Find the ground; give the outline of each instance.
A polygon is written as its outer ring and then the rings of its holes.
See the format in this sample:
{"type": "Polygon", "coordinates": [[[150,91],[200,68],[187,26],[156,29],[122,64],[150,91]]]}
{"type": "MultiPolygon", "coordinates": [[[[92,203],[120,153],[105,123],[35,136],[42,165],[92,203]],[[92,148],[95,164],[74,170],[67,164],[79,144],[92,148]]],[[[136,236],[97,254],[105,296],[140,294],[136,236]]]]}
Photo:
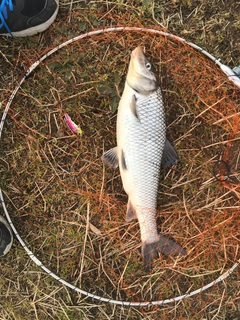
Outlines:
{"type": "MultiPolygon", "coordinates": [[[[28,77],[17,94],[8,114],[1,139],[0,162],[0,183],[8,209],[16,229],[28,246],[46,267],[74,285],[99,296],[128,301],[145,301],[171,298],[203,287],[231,268],[239,258],[239,189],[238,185],[239,165],[239,123],[236,115],[239,111],[239,91],[211,61],[182,44],[154,34],[123,32],[91,37],[62,49],[48,58],[28,77]],[[148,57],[153,61],[164,94],[169,137],[174,143],[182,162],[165,172],[159,188],[159,229],[187,247],[190,256],[185,260],[176,261],[165,257],[157,258],[149,275],[143,271],[139,243],[139,229],[137,223],[129,224],[124,222],[127,199],[122,188],[119,173],[103,166],[100,158],[103,151],[114,146],[116,110],[124,82],[131,50],[140,43],[145,46],[148,57]],[[231,165],[232,181],[228,184],[222,184],[214,178],[212,169],[219,153],[231,165]],[[64,112],[68,112],[83,131],[83,136],[75,136],[64,123],[64,112]]],[[[170,32],[198,45],[232,68],[240,64],[239,53],[240,3],[235,1],[150,1],[70,1],[62,0],[56,21],[47,31],[34,37],[17,39],[1,38],[0,60],[1,68],[0,109],[2,113],[14,87],[29,66],[45,53],[64,41],[87,31],[109,26],[143,26],[156,29],[166,28],[170,32]]],[[[0,319],[206,319],[238,320],[240,311],[239,267],[223,282],[196,296],[160,307],[141,308],[137,307],[126,308],[90,299],[60,284],[30,260],[16,238],[10,253],[1,259],[0,300],[0,319]]]]}

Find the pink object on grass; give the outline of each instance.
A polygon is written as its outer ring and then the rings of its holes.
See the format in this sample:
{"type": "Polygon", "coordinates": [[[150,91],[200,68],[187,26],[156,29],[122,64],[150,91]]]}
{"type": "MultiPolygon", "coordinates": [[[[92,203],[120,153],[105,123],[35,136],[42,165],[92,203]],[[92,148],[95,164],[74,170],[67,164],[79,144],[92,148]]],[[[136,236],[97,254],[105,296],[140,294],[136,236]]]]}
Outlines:
{"type": "Polygon", "coordinates": [[[74,133],[82,135],[82,130],[79,126],[75,124],[67,113],[64,114],[65,118],[65,119],[67,123],[67,124],[69,127],[74,133]]]}

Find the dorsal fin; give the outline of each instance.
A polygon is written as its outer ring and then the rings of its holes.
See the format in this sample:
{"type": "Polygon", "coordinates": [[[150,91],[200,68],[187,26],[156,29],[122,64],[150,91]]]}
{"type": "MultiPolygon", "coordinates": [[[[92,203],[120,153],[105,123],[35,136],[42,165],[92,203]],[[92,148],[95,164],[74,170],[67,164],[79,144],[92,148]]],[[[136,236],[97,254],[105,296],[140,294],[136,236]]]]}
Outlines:
{"type": "Polygon", "coordinates": [[[161,164],[163,168],[171,167],[173,165],[179,160],[179,157],[177,153],[172,145],[168,139],[166,139],[165,144],[164,150],[163,152],[161,164]]]}

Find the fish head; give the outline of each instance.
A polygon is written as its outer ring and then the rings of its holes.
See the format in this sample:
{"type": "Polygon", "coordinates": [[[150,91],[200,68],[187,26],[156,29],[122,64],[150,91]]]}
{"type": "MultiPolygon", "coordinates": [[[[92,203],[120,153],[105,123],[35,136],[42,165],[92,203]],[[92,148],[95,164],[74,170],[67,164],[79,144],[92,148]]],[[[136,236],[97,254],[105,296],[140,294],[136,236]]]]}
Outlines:
{"type": "Polygon", "coordinates": [[[157,89],[158,85],[157,84],[156,77],[153,71],[153,66],[145,56],[141,47],[139,46],[133,50],[131,54],[131,58],[128,71],[127,78],[127,82],[130,87],[141,94],[149,94],[157,89]]]}

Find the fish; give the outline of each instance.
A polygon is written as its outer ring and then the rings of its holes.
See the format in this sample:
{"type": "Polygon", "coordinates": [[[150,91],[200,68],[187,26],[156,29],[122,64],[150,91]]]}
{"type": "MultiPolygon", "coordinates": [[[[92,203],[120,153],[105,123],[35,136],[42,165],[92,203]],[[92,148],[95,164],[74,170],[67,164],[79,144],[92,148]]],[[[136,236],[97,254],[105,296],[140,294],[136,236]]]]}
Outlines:
{"type": "Polygon", "coordinates": [[[159,184],[161,166],[166,167],[172,166],[179,158],[177,153],[171,143],[166,137],[166,129],[165,112],[162,93],[156,79],[153,67],[144,54],[142,47],[138,46],[132,51],[124,88],[118,107],[116,128],[117,146],[105,152],[102,156],[103,162],[113,168],[119,167],[123,187],[128,197],[128,201],[126,215],[126,221],[129,222],[134,219],[138,219],[140,229],[142,248],[143,263],[146,270],[150,270],[153,259],[160,253],[173,256],[186,255],[186,249],[161,234],[157,230],[157,223],[156,219],[157,209],[157,195],[159,184]]]}

